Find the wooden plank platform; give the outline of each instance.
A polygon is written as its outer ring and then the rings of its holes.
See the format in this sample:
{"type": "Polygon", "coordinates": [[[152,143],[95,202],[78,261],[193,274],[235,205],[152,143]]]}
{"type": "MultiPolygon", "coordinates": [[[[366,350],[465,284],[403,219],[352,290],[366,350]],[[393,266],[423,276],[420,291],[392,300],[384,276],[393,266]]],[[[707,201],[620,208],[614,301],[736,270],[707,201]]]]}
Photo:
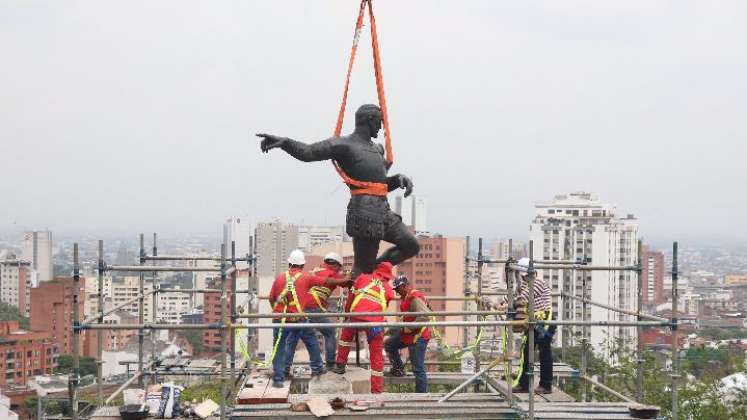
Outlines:
{"type": "Polygon", "coordinates": [[[272,381],[267,373],[255,373],[246,379],[243,383],[237,397],[237,404],[254,404],[277,403],[282,403],[287,402],[290,390],[291,381],[284,381],[284,388],[276,388],[272,386],[272,381]]]}

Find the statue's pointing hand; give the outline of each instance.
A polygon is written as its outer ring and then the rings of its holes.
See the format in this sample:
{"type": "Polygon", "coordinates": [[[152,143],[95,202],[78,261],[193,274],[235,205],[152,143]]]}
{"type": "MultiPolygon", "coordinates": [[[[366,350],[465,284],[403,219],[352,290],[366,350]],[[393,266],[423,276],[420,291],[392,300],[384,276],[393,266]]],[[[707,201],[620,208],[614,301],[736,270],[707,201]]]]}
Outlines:
{"type": "Polygon", "coordinates": [[[260,144],[262,152],[266,153],[270,150],[276,148],[281,147],[284,142],[285,142],[285,138],[283,137],[263,133],[259,133],[255,135],[263,139],[260,144]]]}

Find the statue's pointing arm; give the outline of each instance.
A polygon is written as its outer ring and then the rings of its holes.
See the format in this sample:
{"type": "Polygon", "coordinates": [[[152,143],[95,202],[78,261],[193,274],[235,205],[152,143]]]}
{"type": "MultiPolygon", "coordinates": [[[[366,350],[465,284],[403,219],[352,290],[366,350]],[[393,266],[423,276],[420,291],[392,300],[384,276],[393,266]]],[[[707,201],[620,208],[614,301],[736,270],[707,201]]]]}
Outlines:
{"type": "Polygon", "coordinates": [[[257,134],[257,136],[262,138],[261,145],[261,150],[266,153],[275,148],[280,148],[290,155],[299,160],[305,162],[311,162],[332,159],[340,159],[344,148],[337,138],[333,138],[310,144],[308,144],[287,138],[268,134],[257,134]]]}

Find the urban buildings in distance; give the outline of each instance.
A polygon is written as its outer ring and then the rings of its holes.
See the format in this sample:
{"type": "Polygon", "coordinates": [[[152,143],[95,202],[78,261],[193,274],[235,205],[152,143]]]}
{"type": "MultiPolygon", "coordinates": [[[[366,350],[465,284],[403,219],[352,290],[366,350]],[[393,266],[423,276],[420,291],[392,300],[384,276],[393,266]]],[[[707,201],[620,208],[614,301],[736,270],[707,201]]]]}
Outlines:
{"type": "MultiPolygon", "coordinates": [[[[556,195],[551,202],[536,204],[534,217],[530,225],[530,238],[533,242],[533,255],[536,260],[560,260],[585,261],[598,266],[633,266],[637,263],[638,243],[638,221],[631,213],[620,217],[614,205],[602,202],[587,192],[556,195]]],[[[637,305],[637,275],[630,271],[586,271],[563,269],[538,269],[538,273],[551,287],[553,292],[561,292],[581,296],[585,285],[587,299],[634,312],[637,305]]],[[[607,354],[605,343],[617,340],[635,340],[634,327],[597,327],[587,329],[586,337],[597,353],[607,354]]],[[[560,298],[556,295],[553,299],[553,312],[559,320],[582,320],[582,304],[578,300],[564,299],[564,307],[559,307],[560,298]]],[[[589,305],[585,321],[635,321],[634,317],[589,305]]],[[[557,339],[561,345],[574,345],[574,337],[563,328],[558,328],[557,339]]]]}

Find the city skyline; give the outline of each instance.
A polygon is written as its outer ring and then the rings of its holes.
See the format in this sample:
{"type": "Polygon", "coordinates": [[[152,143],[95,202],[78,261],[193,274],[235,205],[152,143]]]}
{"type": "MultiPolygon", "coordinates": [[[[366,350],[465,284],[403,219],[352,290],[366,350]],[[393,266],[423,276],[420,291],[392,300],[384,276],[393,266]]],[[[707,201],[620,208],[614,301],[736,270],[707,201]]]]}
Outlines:
{"type": "MultiPolygon", "coordinates": [[[[741,215],[747,200],[742,191],[745,121],[738,109],[747,109],[747,79],[747,28],[743,2],[687,3],[633,1],[610,5],[582,1],[508,4],[480,0],[457,10],[461,31],[450,30],[439,37],[438,48],[424,47],[424,34],[408,17],[423,14],[436,27],[450,27],[456,16],[449,3],[382,2],[378,6],[395,161],[392,171],[412,176],[417,194],[428,198],[428,229],[451,235],[476,233],[518,237],[534,204],[557,192],[589,191],[640,216],[642,234],[658,241],[736,240],[747,235],[747,223],[741,215]],[[443,84],[446,76],[460,83],[443,84]]],[[[137,4],[85,2],[73,5],[6,2],[1,6],[0,47],[6,54],[0,117],[0,178],[24,180],[3,183],[0,231],[18,226],[74,232],[193,231],[214,234],[216,223],[232,215],[249,213],[262,220],[278,217],[296,224],[342,224],[348,193],[328,163],[307,165],[261,153],[254,132],[268,131],[311,142],[331,135],[352,28],[344,23],[356,6],[340,0],[313,7],[287,8],[280,4],[213,4],[195,9],[176,1],[148,9],[147,18],[137,4]],[[275,24],[280,18],[291,24],[281,30],[275,24]],[[131,21],[139,21],[139,32],[132,34],[131,21]],[[259,57],[273,65],[256,65],[259,57]]],[[[349,106],[376,101],[368,55],[362,52],[352,80],[349,106]]],[[[343,133],[352,130],[350,112],[343,133]]]]}

